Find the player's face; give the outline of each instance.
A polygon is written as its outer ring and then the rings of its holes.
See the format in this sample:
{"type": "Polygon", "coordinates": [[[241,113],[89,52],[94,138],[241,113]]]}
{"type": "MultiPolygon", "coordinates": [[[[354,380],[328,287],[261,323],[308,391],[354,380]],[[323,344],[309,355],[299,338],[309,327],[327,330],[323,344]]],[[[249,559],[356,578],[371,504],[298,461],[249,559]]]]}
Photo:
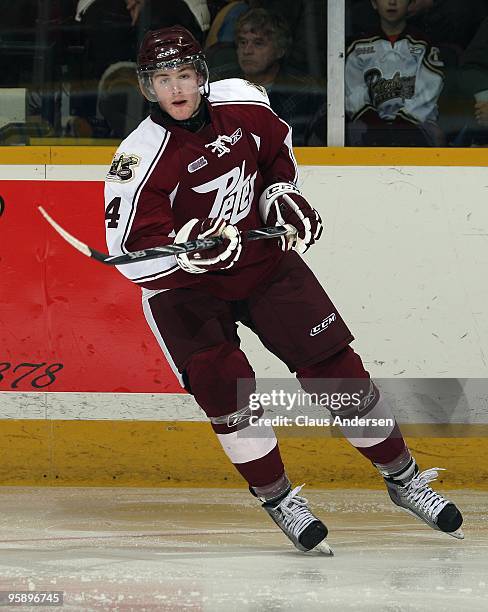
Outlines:
{"type": "Polygon", "coordinates": [[[372,0],[372,5],[377,11],[382,20],[388,23],[394,24],[402,21],[406,18],[411,0],[372,0]]]}
{"type": "Polygon", "coordinates": [[[175,120],[185,120],[191,117],[196,111],[200,105],[201,95],[199,91],[199,83],[200,79],[192,65],[186,65],[170,70],[161,70],[156,72],[152,78],[152,82],[160,107],[175,120]]]}
{"type": "Polygon", "coordinates": [[[244,28],[238,35],[236,39],[238,61],[245,76],[252,77],[261,74],[266,73],[271,67],[275,65],[284,54],[282,50],[277,50],[271,37],[264,34],[266,33],[254,33],[244,28]]]}

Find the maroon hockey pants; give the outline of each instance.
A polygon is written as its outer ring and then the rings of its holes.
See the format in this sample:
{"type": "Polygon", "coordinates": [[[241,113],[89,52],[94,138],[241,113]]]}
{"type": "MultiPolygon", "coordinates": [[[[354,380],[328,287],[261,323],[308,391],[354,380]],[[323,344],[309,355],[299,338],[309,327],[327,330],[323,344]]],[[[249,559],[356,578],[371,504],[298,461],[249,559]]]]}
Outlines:
{"type": "MultiPolygon", "coordinates": [[[[294,251],[285,255],[271,276],[245,299],[236,302],[223,300],[202,291],[191,288],[173,289],[154,295],[145,305],[146,319],[176,373],[207,415],[228,457],[251,486],[260,487],[273,483],[283,475],[284,470],[276,438],[272,429],[261,431],[258,438],[243,436],[242,430],[249,425],[248,411],[249,393],[255,392],[254,372],[240,346],[236,323],[241,322],[253,330],[267,349],[283,361],[297,376],[304,390],[311,393],[320,390],[321,379],[370,381],[359,356],[349,346],[353,337],[326,293],[309,268],[294,251]],[[246,390],[242,394],[242,380],[246,390]],[[239,379],[241,393],[237,392],[239,379]]],[[[385,438],[357,438],[343,429],[346,436],[361,453],[375,463],[388,464],[405,451],[405,444],[396,424],[385,438]]],[[[368,406],[368,414],[389,415],[377,393],[368,406]]]]}

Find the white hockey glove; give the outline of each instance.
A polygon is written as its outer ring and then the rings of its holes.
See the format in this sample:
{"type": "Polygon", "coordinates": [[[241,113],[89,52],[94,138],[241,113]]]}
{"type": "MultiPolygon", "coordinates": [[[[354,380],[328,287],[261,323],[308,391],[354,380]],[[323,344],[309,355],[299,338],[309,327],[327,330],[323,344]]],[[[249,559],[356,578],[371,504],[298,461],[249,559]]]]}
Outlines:
{"type": "Polygon", "coordinates": [[[199,252],[185,253],[176,255],[176,260],[179,266],[187,272],[197,274],[209,271],[224,270],[233,266],[238,259],[242,250],[241,235],[235,226],[229,224],[223,219],[215,218],[195,219],[187,222],[176,234],[174,242],[178,243],[218,236],[225,239],[216,247],[199,252]]]}
{"type": "Polygon", "coordinates": [[[289,183],[276,183],[269,186],[260,197],[259,204],[261,217],[266,225],[291,225],[297,230],[297,234],[285,236],[280,238],[282,250],[287,251],[293,248],[300,253],[305,253],[311,245],[320,238],[323,228],[320,216],[316,210],[310,205],[293,184],[289,183]]]}

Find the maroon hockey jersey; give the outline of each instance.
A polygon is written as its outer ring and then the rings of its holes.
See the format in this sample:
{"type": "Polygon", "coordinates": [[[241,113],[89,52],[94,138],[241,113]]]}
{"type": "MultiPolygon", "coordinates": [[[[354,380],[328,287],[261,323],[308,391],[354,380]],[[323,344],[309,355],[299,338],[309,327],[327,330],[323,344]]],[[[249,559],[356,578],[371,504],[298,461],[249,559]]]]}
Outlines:
{"type": "MultiPolygon", "coordinates": [[[[162,127],[154,116],[146,118],[119,146],[106,179],[105,188],[106,232],[109,252],[114,255],[172,243],[176,232],[191,218],[220,217],[235,225],[241,232],[262,226],[258,205],[259,198],[264,188],[277,181],[297,182],[297,166],[293,153],[290,127],[271,110],[265,90],[242,79],[228,79],[210,84],[210,95],[207,101],[211,123],[196,133],[177,127],[162,127]]],[[[145,293],[178,287],[193,286],[224,299],[243,299],[275,268],[282,254],[277,240],[262,240],[245,244],[239,261],[230,270],[194,275],[180,269],[174,257],[163,258],[119,266],[120,272],[145,289],[145,293]]]]}

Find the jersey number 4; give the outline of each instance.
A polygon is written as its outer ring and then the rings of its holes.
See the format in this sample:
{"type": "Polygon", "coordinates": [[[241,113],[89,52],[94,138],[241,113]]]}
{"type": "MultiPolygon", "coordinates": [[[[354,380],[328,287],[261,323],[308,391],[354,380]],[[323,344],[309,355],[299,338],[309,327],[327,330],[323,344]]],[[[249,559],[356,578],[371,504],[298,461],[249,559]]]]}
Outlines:
{"type": "Polygon", "coordinates": [[[108,205],[105,212],[105,220],[108,220],[107,228],[117,228],[120,217],[119,211],[120,207],[121,199],[120,197],[115,197],[108,205]]]}

